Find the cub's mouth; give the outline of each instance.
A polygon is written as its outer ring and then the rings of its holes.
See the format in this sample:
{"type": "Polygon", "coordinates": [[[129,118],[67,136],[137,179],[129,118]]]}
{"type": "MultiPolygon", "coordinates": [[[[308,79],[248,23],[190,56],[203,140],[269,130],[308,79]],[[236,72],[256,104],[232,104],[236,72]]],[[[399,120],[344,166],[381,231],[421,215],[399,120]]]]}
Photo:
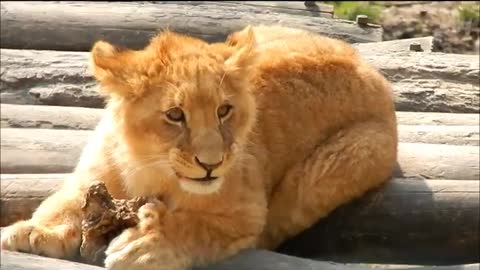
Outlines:
{"type": "Polygon", "coordinates": [[[209,172],[205,177],[201,178],[194,178],[183,176],[178,173],[177,174],[180,186],[182,189],[191,193],[202,194],[210,194],[218,191],[222,185],[223,179],[222,177],[212,177],[209,172]]]}
{"type": "Polygon", "coordinates": [[[210,182],[214,180],[218,179],[218,177],[213,177],[209,175],[205,176],[207,177],[199,178],[192,178],[184,177],[190,180],[202,182],[210,182]]]}
{"type": "Polygon", "coordinates": [[[213,177],[209,171],[206,176],[201,178],[193,178],[182,175],[180,173],[176,172],[176,174],[179,179],[184,179],[199,182],[205,184],[207,184],[214,181],[218,179],[218,177],[213,177]]]}

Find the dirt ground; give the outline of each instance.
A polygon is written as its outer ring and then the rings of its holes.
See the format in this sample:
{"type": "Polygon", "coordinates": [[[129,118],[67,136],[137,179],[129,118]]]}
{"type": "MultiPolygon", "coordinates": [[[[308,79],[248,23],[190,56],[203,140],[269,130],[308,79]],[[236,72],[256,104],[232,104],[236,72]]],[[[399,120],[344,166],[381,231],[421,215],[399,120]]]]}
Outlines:
{"type": "Polygon", "coordinates": [[[462,3],[457,1],[431,2],[425,1],[425,3],[408,5],[391,6],[382,11],[381,20],[381,24],[384,28],[384,40],[391,40],[417,37],[434,36],[434,40],[433,51],[439,51],[449,53],[474,54],[478,54],[480,45],[479,37],[480,29],[480,22],[462,22],[459,18],[457,7],[462,3]]]}

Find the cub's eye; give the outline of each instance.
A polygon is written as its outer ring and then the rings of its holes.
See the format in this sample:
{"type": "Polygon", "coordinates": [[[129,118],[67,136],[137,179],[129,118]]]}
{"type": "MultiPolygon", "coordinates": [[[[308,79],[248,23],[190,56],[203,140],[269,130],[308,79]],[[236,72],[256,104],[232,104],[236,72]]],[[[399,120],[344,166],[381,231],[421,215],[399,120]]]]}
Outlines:
{"type": "Polygon", "coordinates": [[[220,119],[227,117],[230,113],[233,107],[232,106],[228,104],[224,104],[219,107],[217,111],[217,114],[220,119]]]}
{"type": "Polygon", "coordinates": [[[173,122],[181,122],[185,120],[184,114],[182,110],[179,108],[173,108],[171,109],[170,109],[165,113],[168,120],[172,121],[173,122]]]}

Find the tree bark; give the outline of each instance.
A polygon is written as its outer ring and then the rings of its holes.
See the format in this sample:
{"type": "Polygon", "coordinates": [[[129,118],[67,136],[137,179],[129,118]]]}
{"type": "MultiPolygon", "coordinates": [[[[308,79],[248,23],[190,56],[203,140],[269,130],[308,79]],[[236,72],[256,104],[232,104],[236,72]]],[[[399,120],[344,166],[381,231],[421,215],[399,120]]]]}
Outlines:
{"type": "MultiPolygon", "coordinates": [[[[402,52],[392,53],[381,53],[369,52],[368,47],[363,47],[360,51],[364,58],[392,82],[395,102],[397,111],[435,112],[470,113],[476,113],[480,112],[479,62],[476,56],[435,53],[402,52]]],[[[104,108],[104,99],[96,91],[97,85],[87,68],[88,62],[88,53],[82,52],[38,51],[2,49],[2,69],[0,91],[1,102],[13,104],[36,104],[104,108]]]]}
{"type": "MultiPolygon", "coordinates": [[[[79,107],[59,106],[31,105],[1,104],[0,108],[1,124],[1,128],[38,128],[61,129],[86,130],[93,130],[100,120],[104,111],[103,109],[79,107]]],[[[468,129],[472,126],[477,127],[480,122],[480,114],[442,113],[406,112],[396,112],[397,122],[404,129],[409,129],[404,126],[447,126],[469,126],[468,129]]],[[[436,143],[431,140],[430,143],[436,143]]],[[[443,127],[438,127],[439,130],[443,127]]],[[[416,129],[416,127],[411,128],[416,129]]]]}
{"type": "MultiPolygon", "coordinates": [[[[298,256],[340,261],[378,263],[423,264],[472,263],[478,261],[479,221],[479,181],[473,180],[414,180],[397,178],[388,182],[381,188],[373,190],[361,198],[338,208],[329,216],[321,220],[313,227],[284,244],[279,251],[298,256]]],[[[41,201],[60,187],[62,180],[67,175],[47,175],[37,179],[32,175],[2,175],[1,186],[2,227],[17,220],[28,219],[41,201]]]]}
{"type": "Polygon", "coordinates": [[[64,2],[60,3],[50,2],[27,3],[17,2],[1,2],[1,48],[49,50],[80,51],[89,51],[96,40],[103,39],[127,47],[138,49],[144,47],[157,32],[168,27],[171,30],[186,34],[212,42],[222,41],[232,32],[240,30],[250,24],[277,24],[295,27],[341,39],[351,43],[374,42],[382,40],[382,28],[378,26],[361,27],[350,21],[308,16],[295,15],[278,12],[278,8],[259,7],[253,5],[204,1],[198,2],[191,1],[179,2],[158,1],[154,3],[143,2],[139,3],[64,2]]]}
{"type": "MultiPolygon", "coordinates": [[[[1,147],[2,151],[1,168],[1,173],[69,173],[73,170],[88,139],[94,132],[86,130],[75,130],[27,129],[3,128],[1,132],[1,147]]],[[[477,146],[416,143],[400,142],[399,147],[399,155],[398,159],[401,169],[398,175],[413,176],[420,176],[426,178],[474,180],[479,179],[479,154],[480,150],[477,146]]],[[[436,136],[440,139],[444,140],[441,134],[437,135],[427,133],[426,138],[436,136]]],[[[420,134],[414,132],[415,137],[420,134]]]]}

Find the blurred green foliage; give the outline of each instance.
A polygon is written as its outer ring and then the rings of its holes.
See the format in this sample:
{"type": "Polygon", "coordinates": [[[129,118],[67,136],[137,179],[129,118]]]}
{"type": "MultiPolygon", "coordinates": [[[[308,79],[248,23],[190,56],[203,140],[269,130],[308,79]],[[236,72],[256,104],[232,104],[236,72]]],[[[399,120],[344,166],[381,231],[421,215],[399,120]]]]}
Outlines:
{"type": "Polygon", "coordinates": [[[463,2],[463,3],[459,5],[458,10],[459,17],[462,23],[463,22],[472,22],[476,24],[480,24],[480,2],[476,1],[472,1],[470,2],[463,2]]]}
{"type": "Polygon", "coordinates": [[[323,3],[334,5],[334,13],[335,17],[348,20],[355,21],[357,15],[368,15],[370,23],[379,24],[381,12],[384,7],[379,3],[374,2],[376,1],[323,1],[323,3]]]}

